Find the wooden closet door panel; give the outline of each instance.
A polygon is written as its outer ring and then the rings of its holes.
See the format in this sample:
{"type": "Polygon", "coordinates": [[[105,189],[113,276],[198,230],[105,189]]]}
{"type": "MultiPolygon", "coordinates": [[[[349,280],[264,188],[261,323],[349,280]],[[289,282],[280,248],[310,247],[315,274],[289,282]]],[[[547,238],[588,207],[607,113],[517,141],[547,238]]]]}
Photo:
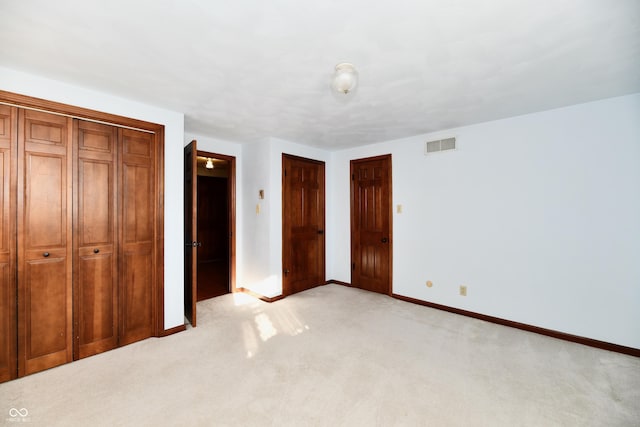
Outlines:
{"type": "Polygon", "coordinates": [[[64,282],[60,278],[65,276],[67,267],[64,250],[51,255],[45,260],[40,260],[37,255],[25,263],[24,276],[24,282],[27,286],[22,296],[22,303],[25,307],[23,321],[25,325],[26,339],[22,350],[25,355],[24,375],[71,361],[68,357],[67,350],[70,344],[71,332],[68,327],[69,321],[67,314],[69,293],[64,282]]]}
{"type": "Polygon", "coordinates": [[[15,198],[16,176],[16,140],[17,108],[0,105],[0,382],[15,378],[17,374],[17,352],[16,341],[17,335],[16,312],[16,251],[15,198]]]}
{"type": "Polygon", "coordinates": [[[116,245],[117,215],[116,184],[117,128],[107,125],[79,120],[75,124],[74,211],[74,319],[76,341],[74,345],[74,359],[82,358],[115,348],[118,344],[118,329],[117,249],[116,245]]]}
{"type": "Polygon", "coordinates": [[[121,150],[120,189],[119,193],[121,226],[120,227],[120,296],[119,300],[120,310],[120,344],[123,345],[152,336],[154,314],[152,310],[155,278],[155,238],[154,227],[156,215],[154,200],[156,196],[155,173],[155,135],[143,132],[125,129],[120,129],[121,150]]]}
{"type": "Polygon", "coordinates": [[[18,141],[18,303],[18,365],[19,375],[24,375],[72,361],[72,232],[71,155],[72,143],[71,139],[72,119],[51,114],[27,110],[19,110],[18,141]]]}

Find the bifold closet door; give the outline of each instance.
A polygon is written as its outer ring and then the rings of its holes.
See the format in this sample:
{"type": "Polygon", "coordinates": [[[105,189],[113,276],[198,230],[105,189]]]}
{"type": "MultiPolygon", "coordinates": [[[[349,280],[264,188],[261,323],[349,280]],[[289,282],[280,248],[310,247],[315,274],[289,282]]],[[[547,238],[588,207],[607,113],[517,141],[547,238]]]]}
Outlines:
{"type": "Polygon", "coordinates": [[[0,382],[15,378],[17,374],[17,354],[16,339],[17,335],[16,312],[16,238],[15,209],[16,146],[17,108],[0,105],[0,382]]]}
{"type": "Polygon", "coordinates": [[[119,344],[124,345],[150,337],[153,333],[154,315],[152,308],[154,301],[153,291],[156,280],[156,250],[155,227],[157,215],[154,202],[157,194],[156,181],[156,138],[154,134],[128,129],[118,129],[121,152],[118,185],[120,221],[119,234],[119,323],[119,344]]]}
{"type": "Polygon", "coordinates": [[[72,361],[72,132],[73,122],[71,118],[35,111],[18,109],[18,172],[17,177],[18,273],[18,365],[19,377],[72,361]]]}
{"type": "Polygon", "coordinates": [[[74,150],[74,322],[75,331],[74,359],[82,358],[118,347],[117,229],[118,225],[117,216],[117,127],[80,120],[76,120],[74,130],[75,139],[74,150]]]}

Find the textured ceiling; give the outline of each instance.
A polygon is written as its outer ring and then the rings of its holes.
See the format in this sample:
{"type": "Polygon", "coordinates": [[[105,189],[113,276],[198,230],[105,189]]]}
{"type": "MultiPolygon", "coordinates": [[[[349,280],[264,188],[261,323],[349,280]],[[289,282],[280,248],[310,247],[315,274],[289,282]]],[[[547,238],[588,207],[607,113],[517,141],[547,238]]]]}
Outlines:
{"type": "Polygon", "coordinates": [[[108,0],[0,0],[0,65],[110,93],[185,113],[185,131],[238,142],[249,142],[275,137],[331,150],[382,141],[640,91],[640,0],[496,0],[488,1],[466,0],[340,0],[305,1],[285,0],[108,0]],[[336,63],[353,62],[360,74],[360,84],[353,96],[340,97],[331,93],[328,82],[336,63]]]}

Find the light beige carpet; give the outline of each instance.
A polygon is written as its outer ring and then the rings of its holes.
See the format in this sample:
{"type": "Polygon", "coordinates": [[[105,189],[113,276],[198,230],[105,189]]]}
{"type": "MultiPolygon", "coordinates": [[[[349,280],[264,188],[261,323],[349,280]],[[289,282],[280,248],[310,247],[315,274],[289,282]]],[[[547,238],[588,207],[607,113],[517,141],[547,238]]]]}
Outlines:
{"type": "Polygon", "coordinates": [[[244,295],[229,295],[198,303],[199,327],[165,338],[148,340],[0,385],[0,424],[42,426],[486,426],[640,426],[640,360],[407,303],[380,295],[329,284],[268,305],[244,295]]]}

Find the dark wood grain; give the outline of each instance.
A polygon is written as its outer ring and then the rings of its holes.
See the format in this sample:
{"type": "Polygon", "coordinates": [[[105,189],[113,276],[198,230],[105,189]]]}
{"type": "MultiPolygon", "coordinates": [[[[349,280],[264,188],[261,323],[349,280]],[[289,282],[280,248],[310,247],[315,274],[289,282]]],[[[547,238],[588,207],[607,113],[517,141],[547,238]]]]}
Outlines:
{"type": "Polygon", "coordinates": [[[19,375],[25,375],[72,361],[72,144],[72,118],[28,110],[19,110],[18,141],[18,269],[18,365],[19,375]]]}
{"type": "Polygon", "coordinates": [[[154,134],[122,128],[118,130],[122,149],[118,185],[120,228],[119,243],[119,324],[119,344],[124,345],[150,337],[155,331],[153,306],[156,275],[156,252],[155,226],[156,210],[155,141],[154,134]]]}
{"type": "Polygon", "coordinates": [[[351,283],[357,287],[379,293],[390,294],[392,287],[392,211],[391,155],[385,155],[350,161],[351,177],[351,252],[352,272],[351,283]]]}
{"type": "Polygon", "coordinates": [[[283,278],[283,294],[288,295],[305,290],[325,283],[325,166],[324,162],[283,154],[282,191],[282,222],[283,236],[282,248],[283,278]]]}
{"type": "Polygon", "coordinates": [[[17,335],[16,310],[16,237],[16,206],[15,197],[16,193],[17,161],[17,108],[8,106],[0,105],[0,259],[0,383],[17,377],[17,352],[16,339],[17,335]]]}
{"type": "Polygon", "coordinates": [[[197,327],[197,289],[198,271],[197,267],[198,259],[197,247],[192,245],[197,243],[198,236],[197,223],[198,210],[197,207],[197,141],[193,140],[188,145],[184,147],[184,175],[183,179],[184,191],[184,225],[185,257],[184,264],[184,301],[185,317],[193,327],[197,327]]]}
{"type": "Polygon", "coordinates": [[[113,348],[115,324],[122,338],[121,345],[153,335],[165,336],[164,323],[164,126],[152,123],[12,93],[0,90],[0,298],[0,382],[70,361],[73,356],[81,357],[113,348]]]}
{"type": "Polygon", "coordinates": [[[33,109],[42,110],[74,118],[86,119],[92,121],[104,122],[122,127],[127,127],[144,130],[155,133],[159,135],[163,132],[164,126],[154,123],[107,113],[48,100],[28,96],[0,90],[0,103],[8,104],[29,109],[33,109]]]}
{"type": "Polygon", "coordinates": [[[82,358],[115,348],[118,344],[118,294],[117,231],[118,225],[116,187],[117,189],[117,127],[80,120],[75,120],[74,135],[76,142],[74,146],[74,325],[75,329],[74,352],[74,359],[82,358]]]}

